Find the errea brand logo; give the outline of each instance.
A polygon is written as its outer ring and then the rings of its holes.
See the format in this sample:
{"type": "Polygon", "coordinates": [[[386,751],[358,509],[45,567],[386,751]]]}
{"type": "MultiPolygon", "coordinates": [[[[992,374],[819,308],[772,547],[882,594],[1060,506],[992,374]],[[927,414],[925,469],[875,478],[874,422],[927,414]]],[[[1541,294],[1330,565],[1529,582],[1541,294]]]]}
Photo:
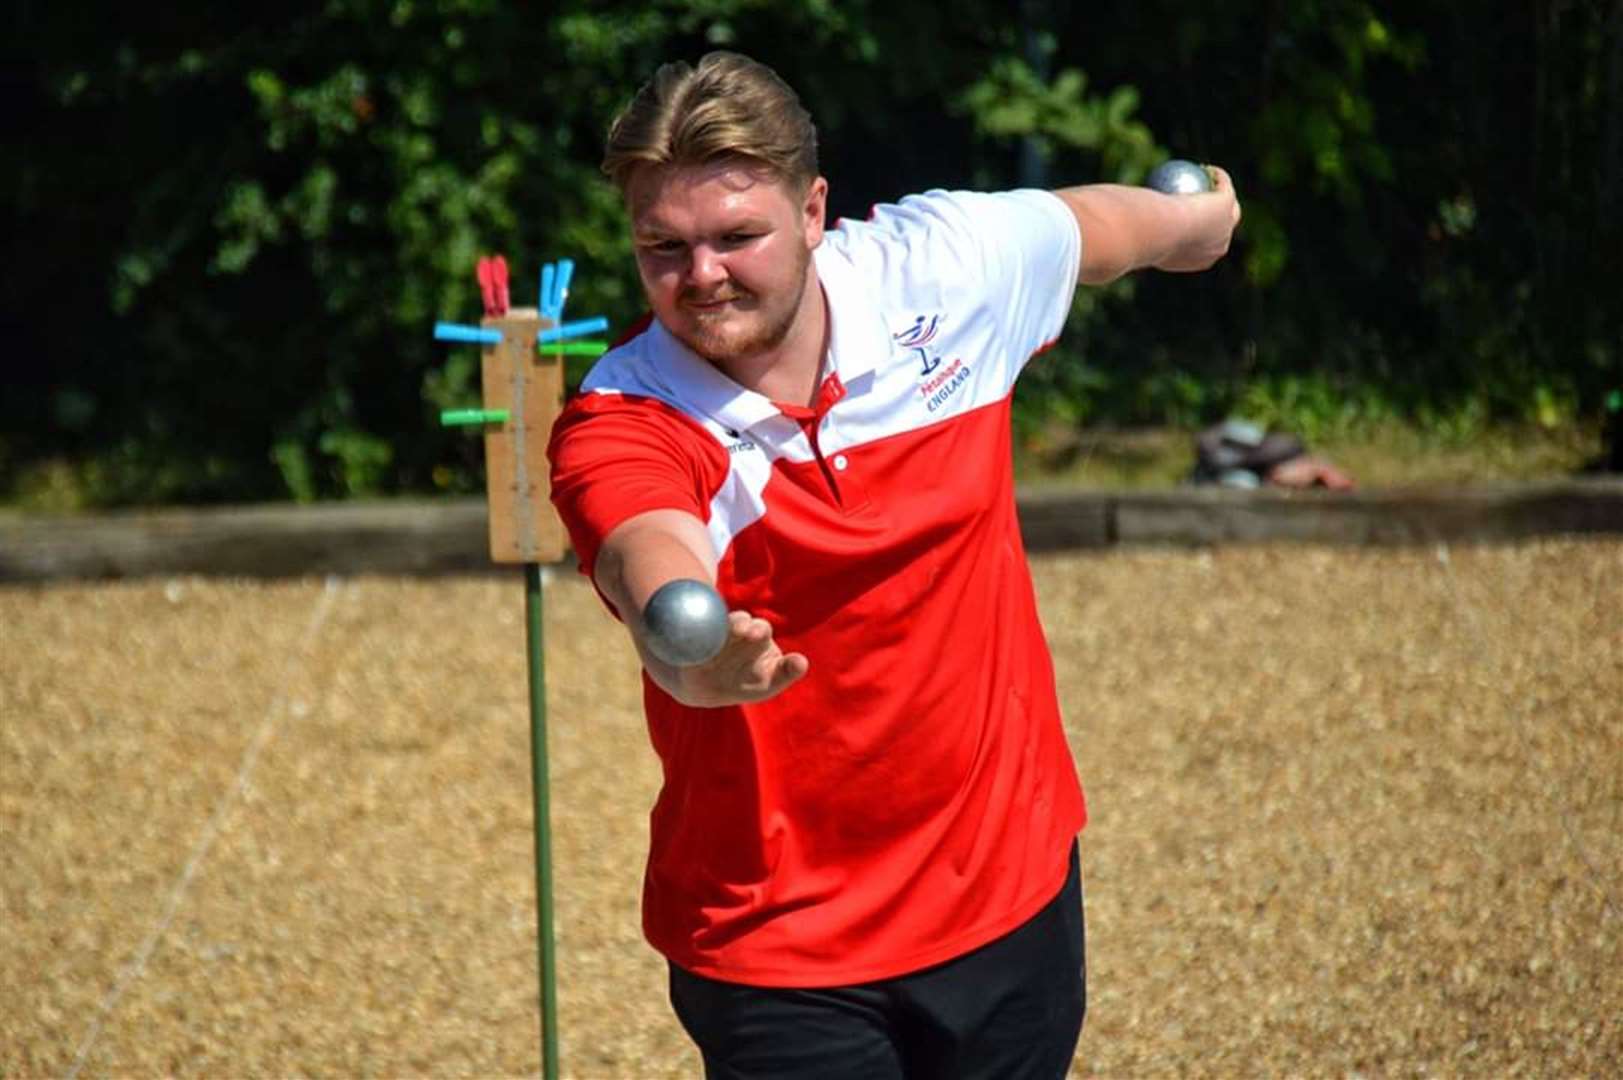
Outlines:
{"type": "Polygon", "coordinates": [[[723,429],[730,440],[736,440],[726,444],[727,451],[730,455],[759,449],[753,439],[737,430],[730,428],[723,429]]]}

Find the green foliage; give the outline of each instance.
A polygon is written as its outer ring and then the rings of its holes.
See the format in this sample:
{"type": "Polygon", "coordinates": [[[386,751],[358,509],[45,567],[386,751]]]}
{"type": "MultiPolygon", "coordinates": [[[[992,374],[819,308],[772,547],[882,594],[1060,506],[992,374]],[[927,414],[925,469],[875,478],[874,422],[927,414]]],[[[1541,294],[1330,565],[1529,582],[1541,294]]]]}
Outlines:
{"type": "MultiPolygon", "coordinates": [[[[1267,427],[1291,430],[1314,444],[1333,437],[1347,437],[1370,430],[1373,426],[1398,420],[1393,401],[1366,385],[1350,384],[1315,372],[1284,374],[1261,378],[1241,388],[1230,411],[1267,427]]],[[[1460,420],[1461,414],[1455,413],[1437,420],[1460,420]]],[[[1481,417],[1474,417],[1472,423],[1479,424],[1481,417]]]]}
{"type": "Polygon", "coordinates": [[[992,139],[1033,138],[1041,154],[1051,157],[1055,146],[1088,152],[1097,161],[1091,175],[1098,181],[1138,183],[1166,154],[1157,146],[1149,129],[1133,117],[1139,103],[1139,92],[1130,85],[1118,86],[1106,95],[1086,96],[1086,77],[1080,69],[1067,68],[1049,82],[1043,81],[1023,58],[1003,57],[961,95],[959,105],[970,114],[978,133],[992,139]]]}
{"type": "Polygon", "coordinates": [[[381,489],[385,470],[393,461],[393,450],[388,442],[364,432],[351,429],[323,431],[319,441],[320,450],[335,461],[334,478],[347,495],[364,495],[381,489]]]}
{"type": "Polygon", "coordinates": [[[109,9],[88,25],[72,6],[26,5],[12,47],[27,59],[1,173],[16,272],[1,280],[16,358],[0,403],[0,493],[66,506],[483,490],[479,441],[436,426],[437,410],[477,400],[477,355],[429,341],[434,319],[473,320],[480,302],[471,270],[481,253],[505,252],[514,271],[514,303],[533,304],[541,262],[567,256],[580,267],[569,311],[625,326],[643,310],[620,203],[595,166],[609,117],[659,62],[727,45],[763,58],[797,87],[818,120],[836,216],[925,187],[1025,183],[1034,158],[1054,185],[1103,180],[1133,183],[1166,154],[1222,163],[1236,179],[1246,212],[1231,259],[1202,276],[1148,274],[1081,295],[1063,343],[1031,366],[1015,401],[1021,434],[1099,424],[1199,424],[1241,409],[1312,436],[1401,421],[1460,435],[1508,421],[1545,429],[1586,422],[1623,383],[1623,305],[1606,302],[1623,233],[1623,28],[1610,5],[1541,0],[1468,9],[1438,0],[1251,0],[1219,9],[1157,0],[1127,5],[987,4],[978,0],[773,4],[758,0],[565,1],[537,10],[497,0],[327,0],[281,8],[109,9]]]}

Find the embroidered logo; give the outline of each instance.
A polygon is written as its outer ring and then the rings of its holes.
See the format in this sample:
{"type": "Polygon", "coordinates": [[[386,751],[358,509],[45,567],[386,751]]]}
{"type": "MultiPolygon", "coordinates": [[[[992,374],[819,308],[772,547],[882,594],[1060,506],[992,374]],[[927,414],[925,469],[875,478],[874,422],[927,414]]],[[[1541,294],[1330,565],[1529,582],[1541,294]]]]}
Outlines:
{"type": "Polygon", "coordinates": [[[893,340],[900,346],[914,352],[921,365],[921,375],[928,376],[942,363],[940,355],[931,356],[925,347],[934,341],[943,316],[937,313],[931,316],[919,315],[909,327],[893,335],[893,340]]]}
{"type": "Polygon", "coordinates": [[[961,358],[954,359],[941,371],[944,359],[940,353],[932,354],[928,347],[935,342],[944,315],[918,315],[906,329],[893,334],[893,340],[897,345],[914,353],[920,365],[918,390],[925,403],[926,410],[933,413],[938,410],[969,380],[972,368],[961,358]]]}

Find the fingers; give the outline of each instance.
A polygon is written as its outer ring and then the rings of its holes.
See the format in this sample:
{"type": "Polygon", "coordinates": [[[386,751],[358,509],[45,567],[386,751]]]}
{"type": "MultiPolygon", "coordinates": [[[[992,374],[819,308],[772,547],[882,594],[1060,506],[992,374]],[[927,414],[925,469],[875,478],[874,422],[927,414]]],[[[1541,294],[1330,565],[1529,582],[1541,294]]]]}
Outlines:
{"type": "Polygon", "coordinates": [[[1237,225],[1241,218],[1241,210],[1236,191],[1231,177],[1227,171],[1216,165],[1206,165],[1207,169],[1214,181],[1213,192],[1228,196],[1232,202],[1231,215],[1231,222],[1237,225]]]}
{"type": "Polygon", "coordinates": [[[729,633],[732,641],[758,642],[771,638],[771,627],[765,620],[754,617],[744,611],[729,611],[729,633]]]}
{"type": "Polygon", "coordinates": [[[801,654],[784,654],[773,638],[772,626],[765,620],[734,611],[731,615],[732,642],[723,651],[733,650],[734,655],[717,665],[735,678],[738,689],[761,700],[775,695],[800,678],[809,668],[809,661],[801,654]]]}
{"type": "Polygon", "coordinates": [[[771,675],[766,692],[765,697],[776,696],[805,675],[809,670],[809,662],[803,654],[794,653],[781,655],[771,675]]]}
{"type": "Polygon", "coordinates": [[[1215,200],[1204,204],[1204,221],[1186,260],[1180,260],[1175,269],[1196,271],[1208,269],[1228,254],[1232,237],[1241,217],[1241,210],[1231,175],[1219,166],[1207,164],[1205,168],[1213,182],[1212,191],[1201,197],[1215,200]]]}

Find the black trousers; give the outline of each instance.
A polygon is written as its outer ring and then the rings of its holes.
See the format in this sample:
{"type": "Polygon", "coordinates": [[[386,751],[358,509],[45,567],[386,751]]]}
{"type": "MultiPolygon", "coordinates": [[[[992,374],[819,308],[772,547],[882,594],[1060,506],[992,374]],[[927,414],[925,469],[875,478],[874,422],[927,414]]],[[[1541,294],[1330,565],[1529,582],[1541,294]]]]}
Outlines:
{"type": "Polygon", "coordinates": [[[1086,1008],[1083,903],[1077,852],[1073,846],[1069,876],[1057,897],[1025,924],[1001,938],[947,963],[892,979],[846,987],[807,990],[754,987],[712,980],[671,965],[670,994],[677,1016],[699,1048],[709,1080],[744,1078],[806,1078],[812,1080],[909,1078],[982,1078],[1048,1080],[1065,1076],[1079,1039],[1086,1008]]]}

